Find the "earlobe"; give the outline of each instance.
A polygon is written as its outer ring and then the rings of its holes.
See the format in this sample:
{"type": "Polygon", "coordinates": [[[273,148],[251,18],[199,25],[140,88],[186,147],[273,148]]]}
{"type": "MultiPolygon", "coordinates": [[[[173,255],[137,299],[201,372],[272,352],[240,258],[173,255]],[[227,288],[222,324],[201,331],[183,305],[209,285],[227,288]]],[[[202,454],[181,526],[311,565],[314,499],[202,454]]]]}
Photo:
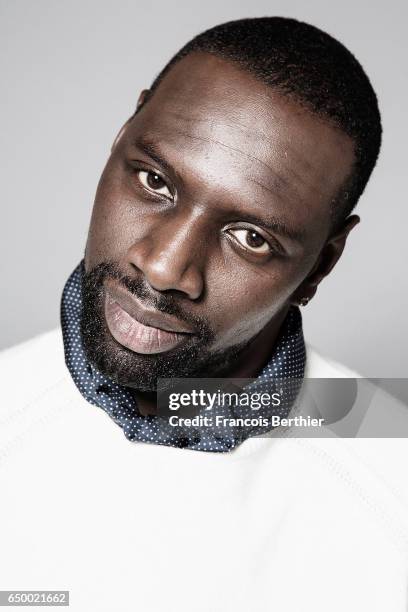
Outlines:
{"type": "Polygon", "coordinates": [[[360,218],[356,215],[352,215],[346,219],[342,227],[329,238],[322,249],[316,262],[306,278],[298,288],[293,296],[292,303],[295,305],[306,306],[315,294],[320,283],[332,270],[340,258],[343,252],[347,238],[352,229],[360,222],[360,218]]]}

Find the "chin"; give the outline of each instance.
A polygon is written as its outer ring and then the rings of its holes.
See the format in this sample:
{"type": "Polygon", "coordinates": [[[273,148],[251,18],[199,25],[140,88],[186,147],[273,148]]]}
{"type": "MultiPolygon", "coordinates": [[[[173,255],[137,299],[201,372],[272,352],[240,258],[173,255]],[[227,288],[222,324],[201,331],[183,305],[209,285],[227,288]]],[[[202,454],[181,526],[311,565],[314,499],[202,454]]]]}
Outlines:
{"type": "MultiPolygon", "coordinates": [[[[192,378],[215,377],[221,373],[237,356],[244,347],[240,346],[231,347],[223,351],[212,353],[206,347],[193,343],[164,353],[145,355],[136,353],[118,343],[110,334],[108,330],[100,330],[98,334],[94,334],[96,330],[83,329],[82,334],[82,342],[87,358],[100,372],[119,385],[143,392],[152,392],[157,390],[158,379],[192,378]]],[[[170,382],[166,385],[161,384],[160,387],[170,386],[170,382]]]]}

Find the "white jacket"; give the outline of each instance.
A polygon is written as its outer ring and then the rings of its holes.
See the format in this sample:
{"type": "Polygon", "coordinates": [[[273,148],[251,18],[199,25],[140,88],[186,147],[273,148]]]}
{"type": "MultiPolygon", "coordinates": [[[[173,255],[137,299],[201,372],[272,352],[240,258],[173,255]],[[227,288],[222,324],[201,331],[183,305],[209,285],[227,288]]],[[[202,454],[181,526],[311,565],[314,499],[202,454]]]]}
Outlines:
{"type": "MultiPolygon", "coordinates": [[[[65,367],[60,329],[3,352],[0,357],[1,392],[0,433],[0,590],[70,590],[70,609],[80,612],[230,612],[304,612],[401,612],[407,609],[408,527],[407,443],[406,439],[272,438],[248,440],[231,453],[215,454],[130,442],[106,413],[83,399],[65,367]]],[[[356,375],[307,347],[307,377],[339,377],[356,375]]]]}

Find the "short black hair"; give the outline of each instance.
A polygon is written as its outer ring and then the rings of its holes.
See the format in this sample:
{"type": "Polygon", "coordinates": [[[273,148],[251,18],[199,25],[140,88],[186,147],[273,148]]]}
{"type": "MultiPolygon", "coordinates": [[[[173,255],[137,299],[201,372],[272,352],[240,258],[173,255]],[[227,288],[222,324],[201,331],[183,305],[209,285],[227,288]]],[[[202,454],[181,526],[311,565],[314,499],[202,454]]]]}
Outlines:
{"type": "Polygon", "coordinates": [[[352,172],[332,203],[333,226],[337,226],[350,214],[363,191],[374,167],[380,150],[382,129],[381,120],[376,94],[363,68],[350,51],[333,37],[312,25],[291,18],[273,17],[264,17],[231,21],[214,27],[198,35],[187,43],[168,63],[153,82],[151,92],[155,90],[163,78],[176,63],[193,52],[209,53],[237,64],[263,82],[306,107],[314,114],[330,122],[350,136],[354,142],[355,161],[352,172]]]}

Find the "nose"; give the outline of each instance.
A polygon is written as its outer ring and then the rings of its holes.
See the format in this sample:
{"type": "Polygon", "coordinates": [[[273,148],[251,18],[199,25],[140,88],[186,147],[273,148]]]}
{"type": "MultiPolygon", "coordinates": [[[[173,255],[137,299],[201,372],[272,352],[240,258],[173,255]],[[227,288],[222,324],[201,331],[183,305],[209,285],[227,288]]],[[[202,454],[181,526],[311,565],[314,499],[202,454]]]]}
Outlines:
{"type": "Polygon", "coordinates": [[[193,300],[199,299],[204,287],[205,243],[202,224],[199,219],[162,218],[146,231],[146,235],[137,239],[128,251],[128,263],[140,270],[151,287],[158,291],[176,290],[183,293],[193,300]]]}

